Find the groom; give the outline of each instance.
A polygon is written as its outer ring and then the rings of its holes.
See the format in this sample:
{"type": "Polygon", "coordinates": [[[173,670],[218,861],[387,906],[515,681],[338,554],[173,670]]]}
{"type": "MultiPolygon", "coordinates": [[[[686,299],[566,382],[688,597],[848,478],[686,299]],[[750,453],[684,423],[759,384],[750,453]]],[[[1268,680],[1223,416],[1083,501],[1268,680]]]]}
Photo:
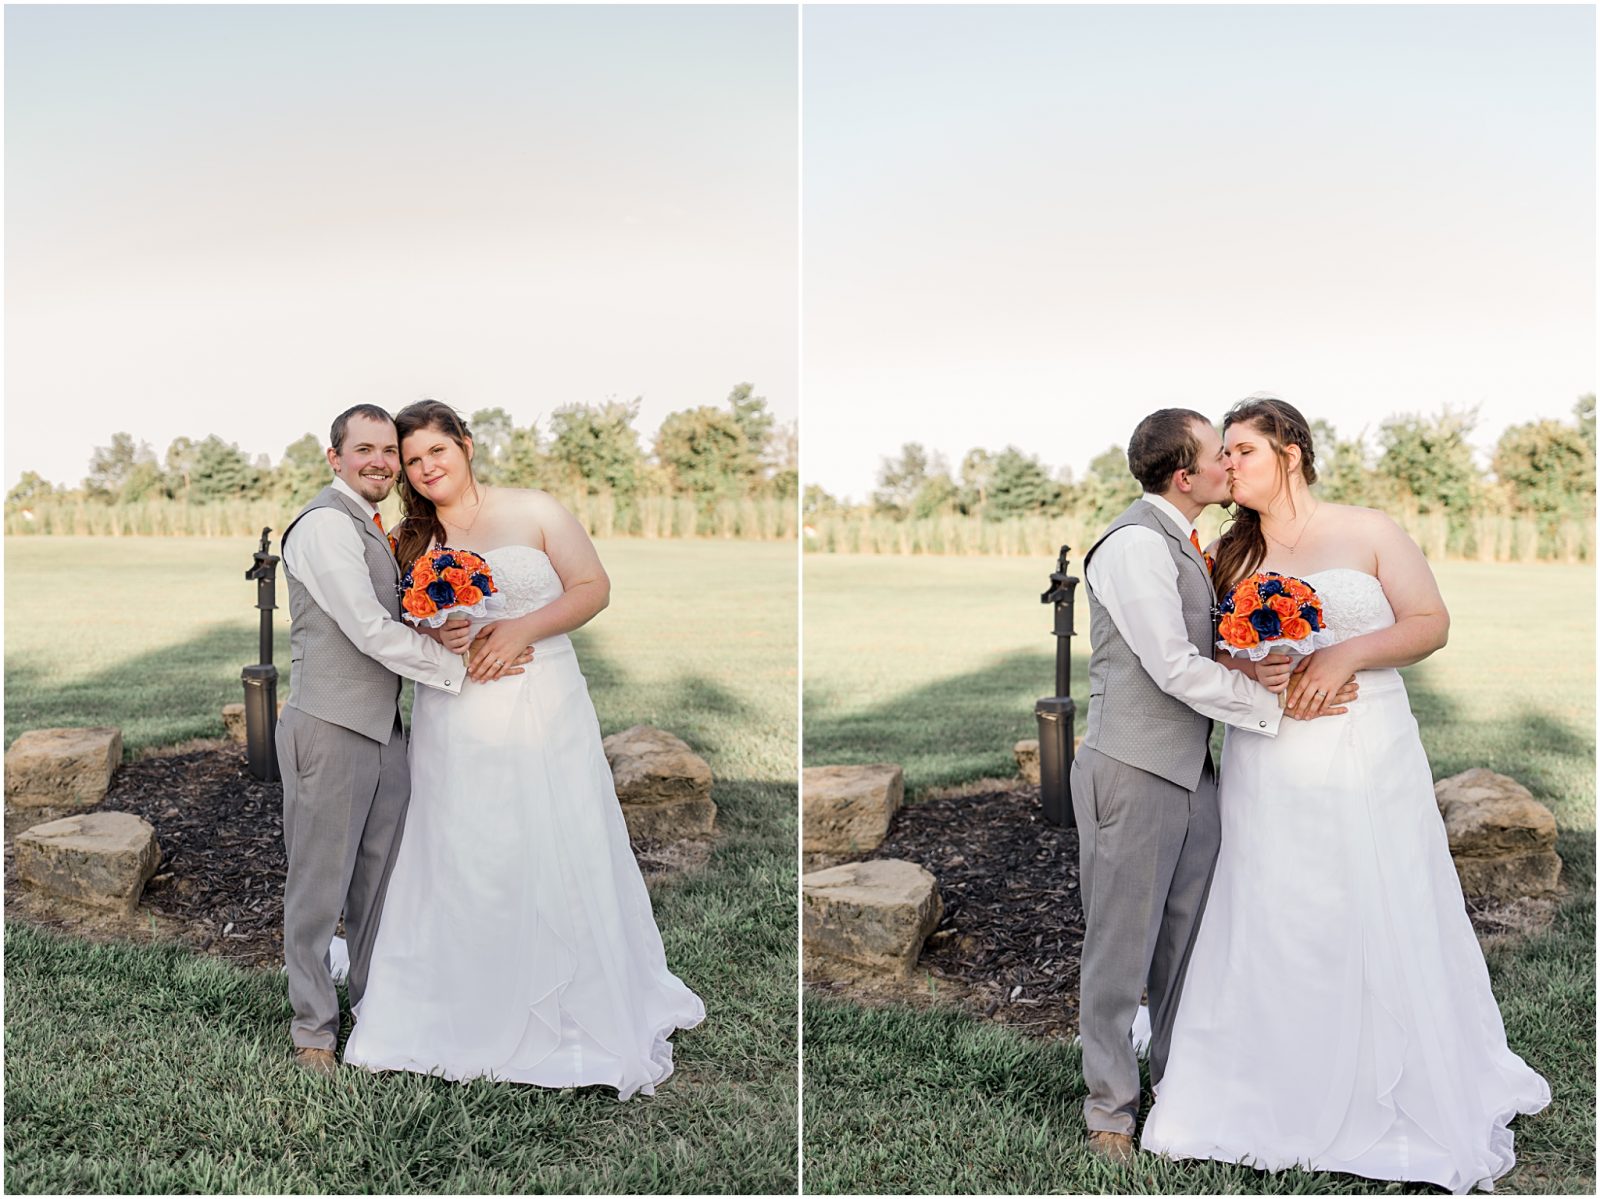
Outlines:
{"type": "Polygon", "coordinates": [[[396,428],[390,414],[375,405],[356,405],[333,421],[327,458],[335,477],[286,527],[280,539],[291,617],[291,689],[277,727],[277,751],[284,791],[283,822],[288,861],[284,900],[284,942],[296,1063],[316,1073],[333,1073],[340,1010],[327,952],[342,913],[349,952],[348,992],[352,1009],[361,999],[388,880],[400,842],[411,788],[399,703],[402,675],[453,694],[462,691],[467,659],[401,623],[397,565],[376,507],[394,487],[400,465],[396,428]]]}
{"type": "MultiPolygon", "coordinates": [[[[1207,505],[1227,503],[1231,481],[1220,438],[1210,421],[1197,411],[1164,408],[1140,421],[1128,445],[1128,464],[1145,493],[1112,523],[1083,557],[1091,625],[1087,731],[1072,768],[1071,789],[1080,843],[1080,885],[1086,925],[1080,973],[1080,1026],[1090,1148],[1112,1162],[1129,1162],[1139,1100],[1139,1069],[1130,1033],[1144,989],[1148,989],[1152,1034],[1149,1057],[1152,1086],[1160,1083],[1189,952],[1202,914],[1220,841],[1216,770],[1208,748],[1213,719],[1274,737],[1284,714],[1273,691],[1288,681],[1294,662],[1278,655],[1256,666],[1257,681],[1214,661],[1213,588],[1194,522],[1207,505]]],[[[1347,703],[1355,691],[1347,685],[1336,702],[1347,703]]]]}

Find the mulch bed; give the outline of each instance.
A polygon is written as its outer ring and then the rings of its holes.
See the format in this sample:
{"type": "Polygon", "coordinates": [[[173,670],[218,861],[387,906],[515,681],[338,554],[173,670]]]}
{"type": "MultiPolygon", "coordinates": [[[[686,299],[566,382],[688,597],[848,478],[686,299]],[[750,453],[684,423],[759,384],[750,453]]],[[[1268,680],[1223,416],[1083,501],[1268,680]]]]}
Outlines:
{"type": "Polygon", "coordinates": [[[980,1014],[1039,1036],[1070,1036],[1076,1033],[1078,976],[1084,925],[1078,882],[1077,831],[1059,828],[1045,821],[1036,788],[1019,782],[1017,788],[960,797],[927,799],[900,808],[884,842],[869,858],[896,858],[917,862],[935,876],[945,909],[940,924],[929,939],[918,963],[936,978],[953,980],[980,1014]]]}
{"type": "MultiPolygon", "coordinates": [[[[926,943],[917,965],[935,978],[952,981],[952,994],[976,1013],[1039,1037],[1076,1036],[1079,971],[1084,925],[1078,881],[1078,839],[1076,829],[1061,829],[1044,820],[1037,787],[1018,780],[1014,788],[922,800],[903,806],[893,819],[886,840],[867,859],[907,859],[934,874],[944,906],[941,922],[926,943]]],[[[1536,932],[1547,926],[1557,904],[1552,900],[1526,900],[1507,903],[1468,898],[1467,909],[1476,932],[1484,942],[1536,932]]],[[[861,988],[845,981],[819,980],[818,988],[847,994],[861,988]]]]}
{"type": "Polygon", "coordinates": [[[135,813],[154,825],[163,856],[158,873],[146,887],[143,905],[189,926],[198,934],[198,946],[235,958],[282,962],[283,885],[287,866],[282,827],[282,784],[257,781],[249,772],[243,746],[146,757],[124,764],[116,774],[101,808],[135,813]]]}
{"type": "MultiPolygon", "coordinates": [[[[184,940],[201,949],[250,966],[282,964],[283,891],[287,857],[283,842],[281,782],[263,783],[249,774],[245,747],[230,745],[142,757],[120,766],[100,808],[139,814],[155,828],[162,856],[158,872],[148,883],[135,922],[154,912],[168,928],[182,926],[184,940]]],[[[646,879],[702,866],[710,854],[710,842],[692,839],[668,844],[639,839],[632,846],[646,879]]],[[[16,896],[21,887],[11,876],[8,859],[8,895],[16,896]]]]}

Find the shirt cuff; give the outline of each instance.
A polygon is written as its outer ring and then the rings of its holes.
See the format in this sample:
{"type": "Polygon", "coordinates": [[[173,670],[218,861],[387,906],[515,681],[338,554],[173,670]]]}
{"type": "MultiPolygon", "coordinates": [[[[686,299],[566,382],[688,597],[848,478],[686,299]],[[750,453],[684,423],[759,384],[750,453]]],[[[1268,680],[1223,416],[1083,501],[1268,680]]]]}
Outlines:
{"type": "Polygon", "coordinates": [[[463,687],[467,672],[466,656],[448,653],[449,660],[442,669],[438,677],[431,681],[423,681],[425,685],[453,694],[459,694],[463,687]]]}

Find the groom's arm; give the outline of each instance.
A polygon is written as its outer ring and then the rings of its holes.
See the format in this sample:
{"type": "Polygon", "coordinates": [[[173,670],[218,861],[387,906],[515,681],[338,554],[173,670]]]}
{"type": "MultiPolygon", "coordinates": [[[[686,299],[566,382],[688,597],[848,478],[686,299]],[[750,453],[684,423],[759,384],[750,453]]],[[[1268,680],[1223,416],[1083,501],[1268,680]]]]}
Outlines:
{"type": "Polygon", "coordinates": [[[376,598],[360,537],[349,518],[335,509],[316,509],[302,517],[282,549],[284,564],[357,649],[399,675],[451,693],[460,693],[467,670],[466,659],[391,617],[376,598]]]}
{"type": "Polygon", "coordinates": [[[1276,737],[1283,714],[1276,695],[1248,676],[1200,654],[1188,638],[1178,586],[1177,568],[1160,534],[1146,528],[1125,527],[1106,539],[1091,559],[1086,571],[1090,588],[1150,677],[1162,691],[1207,717],[1257,733],[1276,737]]]}

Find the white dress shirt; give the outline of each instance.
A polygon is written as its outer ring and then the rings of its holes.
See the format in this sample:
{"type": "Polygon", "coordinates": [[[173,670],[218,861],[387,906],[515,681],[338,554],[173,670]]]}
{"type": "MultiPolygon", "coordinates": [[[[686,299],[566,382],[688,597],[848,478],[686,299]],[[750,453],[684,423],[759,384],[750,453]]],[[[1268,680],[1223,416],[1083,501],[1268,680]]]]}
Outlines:
{"type": "MultiPolygon", "coordinates": [[[[1085,573],[1089,587],[1152,680],[1165,693],[1207,717],[1257,733],[1276,737],[1283,714],[1277,696],[1253,679],[1201,654],[1188,638],[1179,591],[1177,567],[1162,536],[1149,527],[1125,526],[1108,537],[1090,559],[1085,573]]],[[[1160,496],[1145,494],[1143,498],[1186,540],[1195,529],[1176,507],[1160,496]]]]}
{"type": "MultiPolygon", "coordinates": [[[[466,674],[466,658],[446,650],[443,645],[392,618],[376,597],[360,536],[344,512],[322,507],[305,514],[294,527],[294,541],[281,545],[284,565],[357,649],[395,673],[425,685],[459,694],[466,674]]],[[[331,486],[355,502],[371,519],[378,509],[336,475],[331,486]]]]}

